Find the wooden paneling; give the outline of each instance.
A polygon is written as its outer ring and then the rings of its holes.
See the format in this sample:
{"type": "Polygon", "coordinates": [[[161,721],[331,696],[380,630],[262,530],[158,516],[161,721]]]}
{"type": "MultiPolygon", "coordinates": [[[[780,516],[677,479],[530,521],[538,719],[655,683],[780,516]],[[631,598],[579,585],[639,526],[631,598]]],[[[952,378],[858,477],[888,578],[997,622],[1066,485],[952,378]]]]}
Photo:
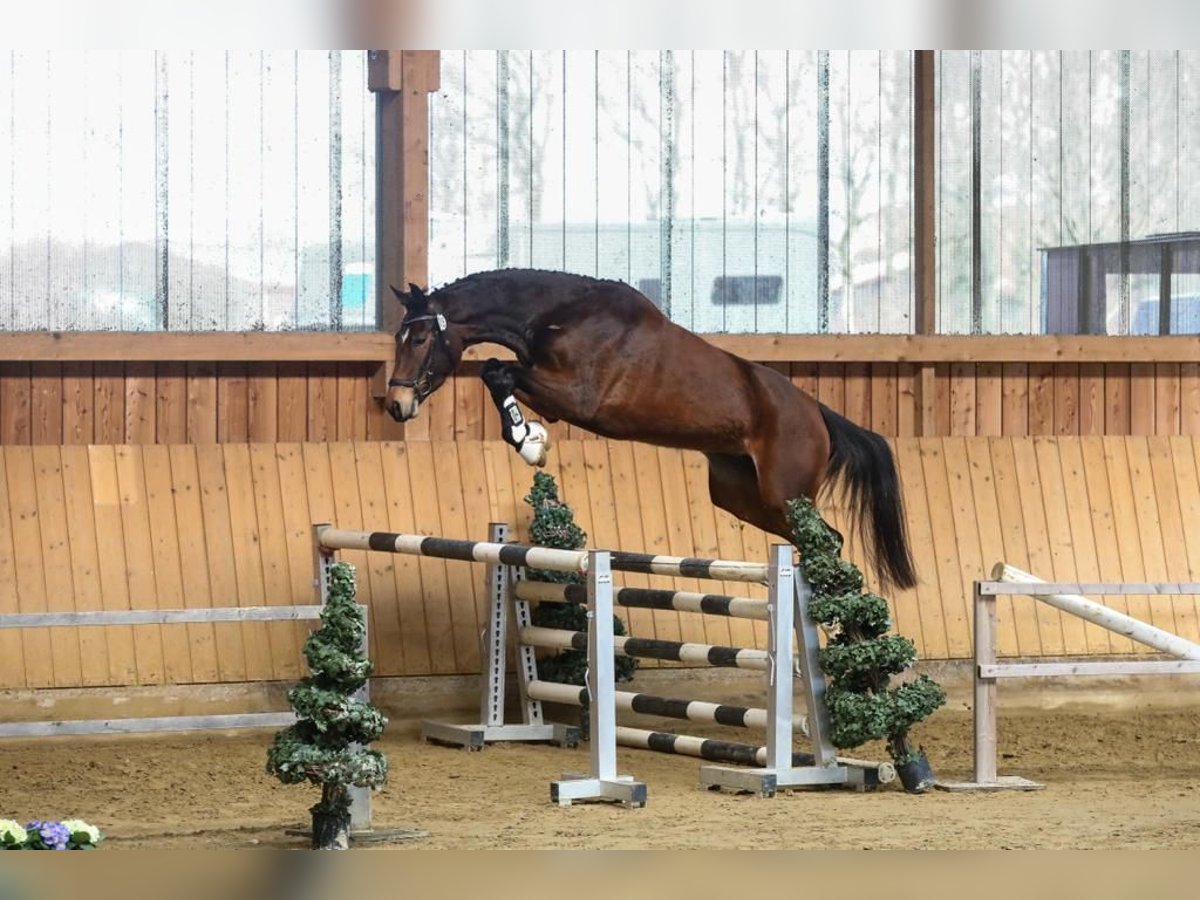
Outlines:
{"type": "MultiPolygon", "coordinates": [[[[489,521],[508,521],[515,539],[528,539],[531,472],[503,442],[353,442],[6,448],[0,454],[0,611],[20,611],[304,603],[311,598],[311,522],[483,540],[489,521]]],[[[1001,559],[1055,580],[1195,580],[1200,569],[1200,544],[1188,526],[1200,512],[1200,438],[1068,437],[915,438],[895,442],[920,585],[888,598],[898,632],[913,638],[922,659],[966,658],[971,646],[971,584],[1001,559]]],[[[300,648],[308,626],[292,622],[0,632],[0,688],[227,682],[295,678],[304,670],[300,648]]],[[[776,539],[736,521],[709,504],[702,456],[627,443],[589,440],[560,443],[547,466],[594,545],[649,552],[761,559],[776,539]]],[[[373,657],[380,675],[476,673],[485,600],[482,565],[380,554],[346,553],[358,570],[360,598],[370,606],[373,657]]],[[[1005,656],[1131,653],[1137,646],[1030,600],[1013,596],[999,601],[999,651],[1005,656]]],[[[622,609],[632,634],[762,647],[766,628],[737,620],[622,609]]],[[[1197,598],[1109,597],[1108,604],[1194,640],[1200,638],[1197,598]]],[[[762,594],[762,589],[630,574],[622,584],[762,594]]],[[[846,530],[847,510],[830,505],[824,512],[834,526],[846,530]]],[[[851,538],[847,554],[861,564],[861,542],[851,538]]]]}

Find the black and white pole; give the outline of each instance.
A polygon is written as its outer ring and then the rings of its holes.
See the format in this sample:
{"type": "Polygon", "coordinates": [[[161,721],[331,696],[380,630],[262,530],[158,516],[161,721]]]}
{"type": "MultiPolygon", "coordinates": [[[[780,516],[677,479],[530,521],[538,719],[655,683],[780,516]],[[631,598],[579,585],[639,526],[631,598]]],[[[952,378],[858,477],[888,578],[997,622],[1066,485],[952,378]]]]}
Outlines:
{"type": "Polygon", "coordinates": [[[586,680],[591,700],[589,711],[591,772],[585,776],[564,775],[564,779],[551,783],[551,799],[560,805],[568,805],[577,800],[616,800],[635,807],[644,806],[646,801],[646,785],[618,775],[616,761],[615,659],[613,645],[613,592],[610,554],[604,551],[588,551],[588,652],[589,666],[586,680]]]}

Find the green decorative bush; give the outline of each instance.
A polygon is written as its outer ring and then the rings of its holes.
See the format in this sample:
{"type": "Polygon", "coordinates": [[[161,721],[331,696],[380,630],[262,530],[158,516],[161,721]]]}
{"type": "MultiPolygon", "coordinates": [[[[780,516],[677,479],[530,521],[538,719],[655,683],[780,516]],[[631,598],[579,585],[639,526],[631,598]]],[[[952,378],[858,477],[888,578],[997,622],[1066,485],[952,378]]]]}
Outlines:
{"type": "Polygon", "coordinates": [[[315,827],[320,817],[343,821],[348,825],[351,786],[377,788],[386,781],[388,766],[383,755],[364,746],[380,737],[388,720],[368,702],[352,697],[367,681],[373,667],[361,648],[366,629],[362,612],[355,603],[355,569],[344,562],[330,567],[328,599],[321,617],[323,625],[310,635],[303,648],[312,673],[290,691],[288,697],[297,717],[297,722],[276,734],[273,746],[268,750],[267,771],[286,784],[308,782],[322,786],[321,800],[311,808],[315,827]]]}
{"type": "Polygon", "coordinates": [[[885,599],[863,590],[864,577],[851,563],[840,558],[843,539],[823,521],[810,500],[802,499],[789,502],[789,517],[804,572],[814,592],[808,609],[812,619],[828,627],[831,636],[820,654],[820,664],[829,680],[826,695],[831,724],[831,742],[839,748],[851,748],[871,740],[886,739],[889,752],[898,767],[922,759],[922,752],[909,745],[908,730],[944,704],[946,697],[940,686],[925,674],[893,687],[890,679],[914,665],[916,658],[915,647],[909,639],[885,633],[892,627],[885,599]]]}
{"type": "MultiPolygon", "coordinates": [[[[586,546],[587,534],[575,523],[572,509],[560,500],[555,479],[547,473],[537,472],[534,477],[531,493],[523,499],[534,509],[530,530],[531,543],[557,549],[580,550],[586,546]]],[[[539,678],[546,681],[584,686],[586,682],[587,653],[576,650],[564,650],[538,660],[539,678]]],[[[532,622],[538,626],[575,631],[588,631],[587,607],[573,603],[545,602],[537,605],[531,615],[532,622]]],[[[571,584],[584,583],[585,579],[578,574],[530,569],[525,573],[530,580],[571,584]]],[[[616,681],[630,681],[637,666],[637,659],[618,656],[615,661],[616,681]]],[[[625,625],[619,617],[614,616],[613,629],[616,635],[626,635],[625,625]]],[[[586,707],[581,711],[581,726],[586,734],[588,719],[586,707]]]]}

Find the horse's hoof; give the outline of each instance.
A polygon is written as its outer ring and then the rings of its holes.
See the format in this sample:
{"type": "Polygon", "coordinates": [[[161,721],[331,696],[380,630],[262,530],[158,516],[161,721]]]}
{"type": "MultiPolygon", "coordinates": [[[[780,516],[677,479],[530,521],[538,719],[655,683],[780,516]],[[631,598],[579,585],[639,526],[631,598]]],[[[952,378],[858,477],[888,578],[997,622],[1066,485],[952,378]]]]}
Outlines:
{"type": "Polygon", "coordinates": [[[549,443],[549,437],[544,427],[539,422],[527,422],[528,432],[518,452],[529,465],[539,467],[544,467],[547,461],[549,443]]]}

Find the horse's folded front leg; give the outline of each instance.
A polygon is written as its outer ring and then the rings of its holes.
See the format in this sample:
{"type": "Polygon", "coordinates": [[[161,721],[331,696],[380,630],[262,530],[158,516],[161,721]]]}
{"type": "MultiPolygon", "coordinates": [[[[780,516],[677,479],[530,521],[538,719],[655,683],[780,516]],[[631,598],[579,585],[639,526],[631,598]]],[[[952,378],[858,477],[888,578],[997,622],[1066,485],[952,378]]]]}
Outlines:
{"type": "Polygon", "coordinates": [[[514,394],[516,377],[513,366],[504,364],[493,358],[484,363],[481,376],[500,412],[503,438],[517,450],[520,456],[530,465],[545,466],[549,444],[549,435],[539,422],[525,421],[514,394]]]}

